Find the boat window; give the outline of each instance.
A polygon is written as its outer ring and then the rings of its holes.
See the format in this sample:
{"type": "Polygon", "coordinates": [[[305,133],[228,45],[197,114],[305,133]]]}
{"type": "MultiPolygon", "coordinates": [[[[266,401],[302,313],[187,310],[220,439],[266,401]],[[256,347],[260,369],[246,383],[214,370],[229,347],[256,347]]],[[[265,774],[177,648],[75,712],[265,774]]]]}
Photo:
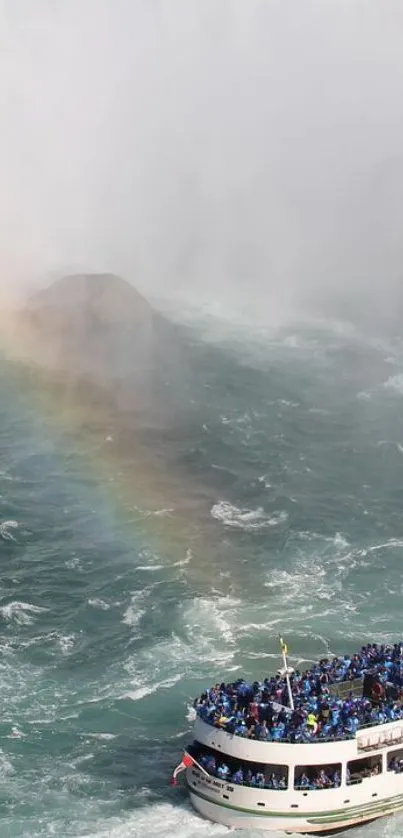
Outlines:
{"type": "Polygon", "coordinates": [[[397,748],[399,749],[394,749],[388,752],[387,757],[387,771],[393,771],[396,773],[403,773],[403,748],[397,748]]]}
{"type": "Polygon", "coordinates": [[[222,781],[259,788],[263,788],[282,791],[288,789],[288,765],[264,764],[234,758],[214,749],[195,741],[188,750],[190,754],[207,774],[222,781]]]}
{"type": "Polygon", "coordinates": [[[346,779],[348,785],[353,785],[361,782],[365,779],[372,776],[382,773],[382,758],[379,754],[378,756],[370,756],[360,759],[353,760],[347,763],[347,768],[346,779]]]}
{"type": "Polygon", "coordinates": [[[340,786],[341,782],[341,764],[326,764],[315,766],[295,766],[295,780],[294,785],[296,789],[305,790],[314,790],[336,788],[340,786]]]}
{"type": "Polygon", "coordinates": [[[268,764],[264,764],[265,788],[281,789],[288,788],[288,765],[268,764]]]}

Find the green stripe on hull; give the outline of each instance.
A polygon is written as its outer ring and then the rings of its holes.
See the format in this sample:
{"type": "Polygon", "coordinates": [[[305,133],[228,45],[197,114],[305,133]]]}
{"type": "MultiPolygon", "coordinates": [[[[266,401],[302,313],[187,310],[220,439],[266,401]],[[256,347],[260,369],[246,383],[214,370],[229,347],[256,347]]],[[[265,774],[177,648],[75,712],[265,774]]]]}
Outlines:
{"type": "Polygon", "coordinates": [[[324,824],[339,821],[347,821],[357,817],[369,819],[380,815],[385,815],[394,811],[398,808],[403,808],[403,795],[399,795],[389,798],[348,808],[322,813],[317,813],[313,817],[310,812],[306,816],[311,823],[320,823],[324,824]]]}
{"type": "Polygon", "coordinates": [[[369,804],[366,806],[349,809],[341,810],[342,813],[337,816],[330,813],[325,813],[321,815],[316,815],[315,817],[307,816],[309,823],[316,824],[331,824],[337,822],[346,822],[358,818],[369,820],[373,818],[385,815],[392,814],[396,809],[403,808],[403,800],[397,800],[390,803],[384,801],[373,805],[369,804]]]}
{"type": "Polygon", "coordinates": [[[294,820],[303,818],[314,824],[330,824],[341,821],[348,821],[357,818],[362,818],[369,819],[382,815],[386,815],[393,812],[396,808],[403,807],[403,795],[398,795],[394,797],[383,800],[352,807],[332,810],[323,813],[302,811],[296,812],[290,812],[270,810],[258,810],[240,806],[218,800],[212,799],[194,787],[189,787],[190,792],[212,804],[244,814],[264,817],[294,819],[294,820]]]}

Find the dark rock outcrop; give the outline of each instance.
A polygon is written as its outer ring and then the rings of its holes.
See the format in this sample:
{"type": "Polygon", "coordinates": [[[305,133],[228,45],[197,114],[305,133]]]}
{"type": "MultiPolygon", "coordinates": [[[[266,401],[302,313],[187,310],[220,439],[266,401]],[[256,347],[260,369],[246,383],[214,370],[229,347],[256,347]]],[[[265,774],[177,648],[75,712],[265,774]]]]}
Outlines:
{"type": "Polygon", "coordinates": [[[67,276],[31,297],[21,316],[24,344],[30,357],[46,367],[83,378],[88,376],[100,383],[106,383],[150,364],[155,342],[155,332],[159,318],[145,299],[127,282],[116,276],[108,274],[67,276]]]}
{"type": "Polygon", "coordinates": [[[64,277],[33,296],[18,317],[14,327],[18,332],[18,339],[15,343],[22,358],[37,369],[50,374],[62,392],[82,403],[87,399],[107,405],[123,417],[126,413],[147,416],[148,423],[163,411],[165,422],[168,413],[175,409],[173,390],[176,381],[184,381],[186,359],[179,330],[156,311],[149,303],[130,283],[112,274],[87,274],[64,277]]]}

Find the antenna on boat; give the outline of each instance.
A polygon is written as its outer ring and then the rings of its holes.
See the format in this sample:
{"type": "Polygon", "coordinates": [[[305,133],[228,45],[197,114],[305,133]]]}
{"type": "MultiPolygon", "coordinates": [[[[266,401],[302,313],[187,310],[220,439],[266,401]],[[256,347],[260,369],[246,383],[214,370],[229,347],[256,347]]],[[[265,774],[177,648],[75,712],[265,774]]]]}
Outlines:
{"type": "Polygon", "coordinates": [[[287,645],[280,634],[279,637],[282,652],[283,664],[283,668],[278,673],[284,676],[287,684],[288,695],[290,707],[293,712],[294,710],[294,704],[291,686],[290,679],[290,675],[293,674],[294,670],[292,667],[288,667],[287,657],[288,651],[287,645]]]}

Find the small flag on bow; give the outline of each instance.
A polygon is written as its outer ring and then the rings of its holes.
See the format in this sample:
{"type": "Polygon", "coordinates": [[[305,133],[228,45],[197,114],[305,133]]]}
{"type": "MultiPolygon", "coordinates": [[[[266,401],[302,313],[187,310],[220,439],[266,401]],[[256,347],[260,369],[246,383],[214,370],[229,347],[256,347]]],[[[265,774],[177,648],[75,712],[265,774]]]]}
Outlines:
{"type": "Polygon", "coordinates": [[[180,773],[190,767],[194,764],[197,764],[190,755],[185,751],[181,762],[175,769],[173,773],[171,781],[173,785],[177,785],[177,778],[180,773]]]}
{"type": "Polygon", "coordinates": [[[288,647],[287,645],[281,636],[280,637],[280,641],[282,652],[285,655],[289,654],[288,653],[288,647]]]}

